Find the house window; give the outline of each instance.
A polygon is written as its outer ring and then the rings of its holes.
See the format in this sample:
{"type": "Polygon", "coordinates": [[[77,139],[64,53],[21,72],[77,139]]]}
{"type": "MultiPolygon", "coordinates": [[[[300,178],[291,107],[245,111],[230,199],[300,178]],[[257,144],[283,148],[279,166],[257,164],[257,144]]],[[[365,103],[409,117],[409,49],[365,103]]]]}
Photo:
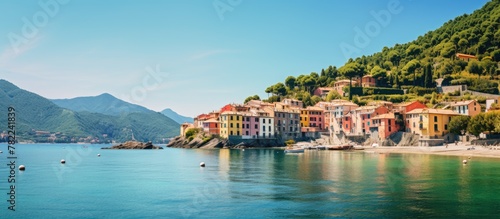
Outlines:
{"type": "Polygon", "coordinates": [[[258,129],[258,125],[256,123],[255,125],[255,129],[258,129]]]}
{"type": "Polygon", "coordinates": [[[217,128],[218,124],[217,126],[217,122],[215,125],[215,128],[217,128]]]}
{"type": "Polygon", "coordinates": [[[248,118],[247,116],[246,121],[249,122],[250,120],[249,116],[248,118]]]}
{"type": "Polygon", "coordinates": [[[249,134],[249,132],[247,130],[246,133],[247,137],[249,134]]]}
{"type": "Polygon", "coordinates": [[[444,127],[445,130],[447,130],[447,126],[448,128],[447,123],[444,127]]]}
{"type": "Polygon", "coordinates": [[[266,131],[266,129],[264,125],[263,127],[263,131],[266,131]]]}
{"type": "Polygon", "coordinates": [[[233,135],[233,131],[230,131],[230,135],[233,135]]]}
{"type": "Polygon", "coordinates": [[[239,123],[237,123],[236,126],[236,128],[239,128],[239,123]]]}
{"type": "Polygon", "coordinates": [[[237,135],[239,136],[240,135],[240,131],[237,131],[237,135]]]}
{"type": "Polygon", "coordinates": [[[414,121],[413,124],[414,129],[416,126],[414,121]]]}
{"type": "Polygon", "coordinates": [[[391,127],[388,127],[388,131],[391,132],[391,127]]]}
{"type": "Polygon", "coordinates": [[[434,131],[438,131],[438,124],[434,124],[434,131]]]}
{"type": "Polygon", "coordinates": [[[271,124],[271,119],[268,120],[269,124],[271,124]]]}
{"type": "Polygon", "coordinates": [[[246,128],[249,129],[249,124],[246,124],[246,128]]]}
{"type": "Polygon", "coordinates": [[[438,120],[437,116],[434,116],[434,122],[437,122],[438,120]]]}
{"type": "Polygon", "coordinates": [[[259,120],[256,116],[255,121],[255,122],[259,122],[259,120]]]}
{"type": "Polygon", "coordinates": [[[230,116],[230,120],[233,120],[233,116],[230,116]]]}
{"type": "Polygon", "coordinates": [[[230,128],[233,128],[233,123],[230,123],[230,128]]]}
{"type": "Polygon", "coordinates": [[[265,119],[261,120],[263,121],[263,124],[265,124],[265,119]]]}

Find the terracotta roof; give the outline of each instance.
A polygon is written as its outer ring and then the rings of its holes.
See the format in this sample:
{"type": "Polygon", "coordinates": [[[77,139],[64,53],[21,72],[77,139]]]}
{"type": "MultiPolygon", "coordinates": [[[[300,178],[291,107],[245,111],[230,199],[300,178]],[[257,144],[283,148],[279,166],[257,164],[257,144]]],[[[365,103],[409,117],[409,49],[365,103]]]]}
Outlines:
{"type": "Polygon", "coordinates": [[[418,101],[415,101],[411,102],[406,102],[395,104],[393,105],[396,107],[405,107],[410,105],[411,104],[415,103],[416,102],[420,102],[418,101]]]}
{"type": "Polygon", "coordinates": [[[438,109],[426,108],[424,109],[415,109],[407,113],[408,114],[437,114],[454,115],[461,115],[451,110],[438,109]]]}
{"type": "Polygon", "coordinates": [[[386,114],[382,114],[371,118],[374,119],[395,119],[395,117],[394,113],[388,113],[386,114]]]}
{"type": "MultiPolygon", "coordinates": [[[[337,84],[335,83],[345,82],[349,82],[349,80],[345,79],[343,80],[339,80],[334,83],[337,84]]],[[[355,83],[355,81],[352,82],[355,83]]]]}
{"type": "Polygon", "coordinates": [[[373,110],[379,107],[377,106],[364,106],[360,107],[356,108],[358,109],[354,109],[355,111],[368,110],[373,110]]]}
{"type": "Polygon", "coordinates": [[[452,106],[458,106],[469,105],[471,103],[475,102],[475,100],[470,100],[466,101],[463,101],[455,102],[449,105],[452,106]]]}
{"type": "Polygon", "coordinates": [[[461,53],[457,53],[456,56],[460,58],[472,58],[477,59],[477,57],[473,55],[465,54],[461,53]]]}
{"type": "Polygon", "coordinates": [[[305,109],[307,110],[322,111],[323,111],[325,110],[319,107],[314,106],[310,106],[305,109]]]}

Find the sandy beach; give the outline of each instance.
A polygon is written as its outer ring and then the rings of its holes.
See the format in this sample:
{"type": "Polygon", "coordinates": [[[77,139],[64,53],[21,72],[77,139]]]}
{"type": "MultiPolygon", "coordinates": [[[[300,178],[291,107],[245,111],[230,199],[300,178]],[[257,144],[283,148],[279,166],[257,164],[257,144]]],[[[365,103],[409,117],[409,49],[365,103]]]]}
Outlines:
{"type": "Polygon", "coordinates": [[[364,151],[368,153],[403,153],[424,154],[441,155],[450,156],[473,157],[481,157],[496,158],[500,158],[500,146],[478,146],[458,144],[459,145],[451,145],[446,146],[424,147],[417,147],[413,146],[403,147],[375,147],[377,148],[369,147],[363,147],[366,149],[364,151]]]}

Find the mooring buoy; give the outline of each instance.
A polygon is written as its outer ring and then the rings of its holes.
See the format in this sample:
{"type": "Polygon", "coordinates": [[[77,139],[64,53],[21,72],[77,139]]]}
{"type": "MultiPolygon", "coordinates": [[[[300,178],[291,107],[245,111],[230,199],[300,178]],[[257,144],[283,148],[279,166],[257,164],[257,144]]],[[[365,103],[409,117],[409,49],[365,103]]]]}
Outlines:
{"type": "Polygon", "coordinates": [[[464,163],[462,164],[467,164],[469,162],[466,160],[461,161],[464,163]]]}
{"type": "Polygon", "coordinates": [[[203,162],[201,162],[200,165],[201,167],[205,167],[205,163],[203,162]]]}
{"type": "Polygon", "coordinates": [[[20,165],[19,168],[19,170],[24,171],[25,170],[25,166],[24,165],[20,165]]]}
{"type": "Polygon", "coordinates": [[[60,162],[61,164],[65,164],[66,162],[63,158],[60,162]]]}

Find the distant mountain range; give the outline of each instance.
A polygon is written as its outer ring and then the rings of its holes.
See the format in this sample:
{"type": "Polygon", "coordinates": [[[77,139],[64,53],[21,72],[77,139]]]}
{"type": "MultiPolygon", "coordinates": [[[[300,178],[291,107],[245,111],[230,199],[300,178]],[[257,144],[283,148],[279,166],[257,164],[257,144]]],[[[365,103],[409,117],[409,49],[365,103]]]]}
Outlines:
{"type": "MultiPolygon", "coordinates": [[[[164,142],[165,139],[179,135],[179,124],[165,115],[134,104],[130,104],[115,98],[107,93],[93,98],[89,97],[76,98],[74,105],[67,100],[59,100],[51,101],[34,93],[24,90],[5,80],[0,80],[0,109],[7,109],[8,105],[16,108],[16,131],[17,139],[22,141],[45,142],[107,142],[114,141],[123,142],[134,138],[140,141],[164,142]],[[66,106],[64,107],[59,106],[53,102],[66,106]]],[[[0,124],[7,124],[7,116],[0,116],[0,124]]],[[[6,127],[0,125],[0,132],[6,131],[6,127]]]]}
{"type": "Polygon", "coordinates": [[[169,108],[166,109],[160,112],[180,124],[185,123],[193,123],[194,119],[193,118],[180,115],[174,111],[169,108]]]}
{"type": "MultiPolygon", "coordinates": [[[[54,99],[50,101],[63,108],[69,109],[73,111],[79,112],[83,112],[98,113],[106,115],[117,116],[124,115],[132,113],[150,113],[154,111],[148,109],[142,106],[126,102],[115,97],[107,93],[96,96],[83,97],[79,97],[68,99],[54,99]]],[[[184,122],[192,123],[194,118],[183,116],[177,113],[169,108],[168,108],[160,112],[164,115],[168,117],[173,120],[179,124],[186,123],[184,122]]]]}
{"type": "Polygon", "coordinates": [[[88,112],[99,113],[107,115],[117,116],[125,114],[134,113],[147,113],[152,111],[144,107],[134,104],[129,103],[121,100],[107,93],[96,96],[83,97],[79,97],[68,99],[54,99],[50,101],[61,107],[75,111],[80,112],[88,112]]]}

